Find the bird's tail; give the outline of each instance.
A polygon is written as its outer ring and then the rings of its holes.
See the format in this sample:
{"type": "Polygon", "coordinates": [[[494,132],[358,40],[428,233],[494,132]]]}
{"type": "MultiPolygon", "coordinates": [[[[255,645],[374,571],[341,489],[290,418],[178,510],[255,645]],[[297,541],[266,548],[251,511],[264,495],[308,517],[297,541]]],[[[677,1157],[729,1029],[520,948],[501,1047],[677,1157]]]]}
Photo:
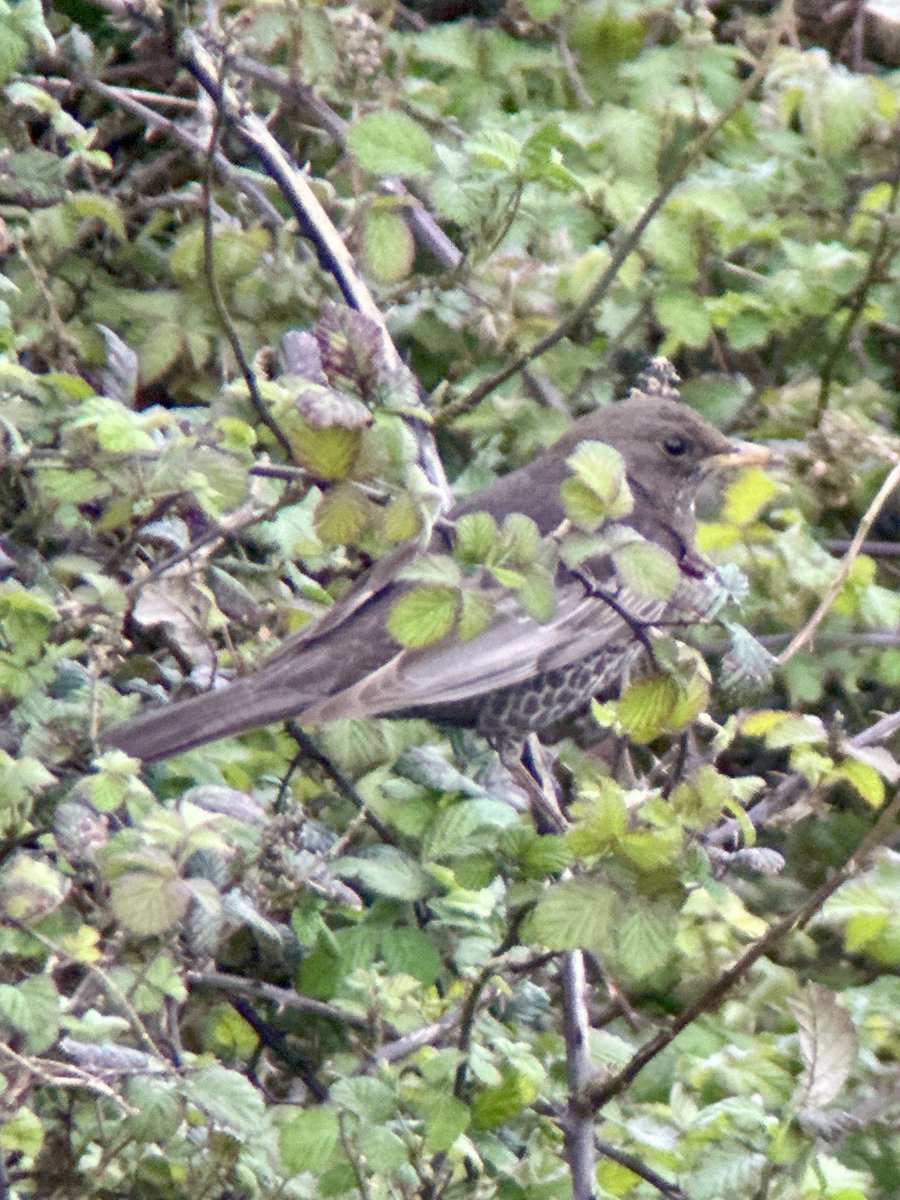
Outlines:
{"type": "MultiPolygon", "coordinates": [[[[103,739],[104,745],[118,748],[148,763],[163,759],[212,741],[294,716],[301,715],[305,699],[296,686],[281,686],[262,672],[238,680],[223,688],[145,712],[105,733],[103,739]]],[[[316,698],[310,694],[307,704],[316,698]]]]}

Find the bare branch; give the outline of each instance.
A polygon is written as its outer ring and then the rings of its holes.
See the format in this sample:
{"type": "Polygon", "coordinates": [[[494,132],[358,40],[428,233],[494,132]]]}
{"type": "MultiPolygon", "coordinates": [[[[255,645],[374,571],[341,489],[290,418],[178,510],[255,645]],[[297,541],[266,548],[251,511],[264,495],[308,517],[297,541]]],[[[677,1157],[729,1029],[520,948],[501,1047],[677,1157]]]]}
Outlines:
{"type": "Polygon", "coordinates": [[[616,1075],[595,1085],[589,1090],[588,1099],[595,1111],[602,1109],[608,1101],[626,1089],[645,1066],[673,1042],[677,1036],[704,1013],[716,1010],[734,985],[746,976],[752,966],[780,940],[797,927],[807,922],[844,883],[867,867],[872,855],[895,826],[900,812],[900,790],[882,812],[875,824],[843,867],[839,869],[805,901],[771,926],[765,935],[752,944],[731,967],[726,970],[665,1028],[648,1041],[616,1075]]]}
{"type": "Polygon", "coordinates": [[[816,630],[831,608],[849,575],[853,563],[860,552],[868,534],[883,506],[900,483],[900,460],[890,472],[862,518],[856,532],[833,580],[812,616],[776,659],[777,663],[782,666],[813,639],[816,630]]]}

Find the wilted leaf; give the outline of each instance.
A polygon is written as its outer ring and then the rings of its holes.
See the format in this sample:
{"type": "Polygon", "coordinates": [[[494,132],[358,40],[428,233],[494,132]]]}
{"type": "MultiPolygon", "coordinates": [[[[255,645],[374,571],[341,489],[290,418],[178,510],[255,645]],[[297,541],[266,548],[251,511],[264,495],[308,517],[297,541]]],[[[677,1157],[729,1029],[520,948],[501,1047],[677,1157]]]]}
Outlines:
{"type": "Polygon", "coordinates": [[[821,1110],[837,1098],[856,1062],[858,1051],[858,1040],[850,1014],[838,1004],[835,994],[819,984],[809,982],[801,996],[788,1002],[797,1021],[800,1050],[804,1068],[795,1097],[795,1103],[805,1109],[821,1110]]]}

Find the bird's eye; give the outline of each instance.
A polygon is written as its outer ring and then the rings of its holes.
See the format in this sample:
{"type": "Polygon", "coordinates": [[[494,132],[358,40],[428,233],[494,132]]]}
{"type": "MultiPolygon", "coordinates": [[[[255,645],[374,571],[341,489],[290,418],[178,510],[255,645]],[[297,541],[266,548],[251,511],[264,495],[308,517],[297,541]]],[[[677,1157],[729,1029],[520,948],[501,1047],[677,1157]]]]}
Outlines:
{"type": "Polygon", "coordinates": [[[667,453],[675,457],[685,455],[692,447],[692,442],[687,438],[680,436],[671,436],[664,441],[664,447],[667,453]]]}

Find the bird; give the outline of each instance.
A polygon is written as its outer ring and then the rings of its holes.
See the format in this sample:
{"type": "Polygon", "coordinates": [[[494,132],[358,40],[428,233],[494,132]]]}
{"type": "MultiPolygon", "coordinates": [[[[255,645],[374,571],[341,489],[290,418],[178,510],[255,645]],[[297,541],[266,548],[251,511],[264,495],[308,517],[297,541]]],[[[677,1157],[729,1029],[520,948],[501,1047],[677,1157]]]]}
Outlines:
{"type": "Polygon", "coordinates": [[[545,736],[590,707],[591,698],[617,693],[640,661],[652,653],[649,637],[668,622],[703,619],[714,570],[695,548],[694,498],[708,472],[769,461],[767,447],[733,441],[680,399],[675,371],[665,359],[652,360],[627,398],[600,408],[577,420],[563,436],[531,461],[460,501],[433,529],[426,544],[413,540],[374,563],[318,622],[290,636],[256,668],[221,687],[141,713],[105,733],[104,744],[151,763],[231,735],[287,719],[313,729],[350,717],[424,717],[444,726],[469,727],[506,749],[534,733],[545,736]],[[489,614],[483,629],[465,642],[452,630],[426,645],[402,645],[388,626],[396,603],[417,587],[415,567],[427,556],[453,553],[455,523],[475,513],[490,513],[498,522],[514,512],[530,519],[552,556],[553,611],[531,616],[513,592],[484,567],[464,581],[489,614]],[[563,549],[574,528],[564,489],[579,450],[600,442],[620,454],[632,507],[596,531],[596,552],[571,565],[563,549]],[[602,538],[610,527],[665,551],[677,568],[672,593],[663,598],[621,578],[602,538]]]}

